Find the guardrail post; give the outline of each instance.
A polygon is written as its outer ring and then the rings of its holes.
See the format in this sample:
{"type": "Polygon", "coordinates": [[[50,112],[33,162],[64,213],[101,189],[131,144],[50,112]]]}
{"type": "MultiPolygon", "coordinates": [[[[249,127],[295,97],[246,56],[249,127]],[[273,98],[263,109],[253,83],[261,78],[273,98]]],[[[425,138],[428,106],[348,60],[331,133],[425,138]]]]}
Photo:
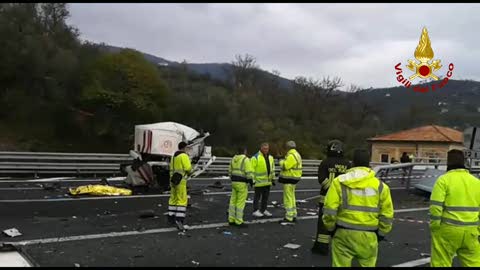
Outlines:
{"type": "Polygon", "coordinates": [[[410,192],[411,176],[412,171],[413,169],[413,165],[408,168],[407,183],[406,188],[408,192],[410,192]]]}

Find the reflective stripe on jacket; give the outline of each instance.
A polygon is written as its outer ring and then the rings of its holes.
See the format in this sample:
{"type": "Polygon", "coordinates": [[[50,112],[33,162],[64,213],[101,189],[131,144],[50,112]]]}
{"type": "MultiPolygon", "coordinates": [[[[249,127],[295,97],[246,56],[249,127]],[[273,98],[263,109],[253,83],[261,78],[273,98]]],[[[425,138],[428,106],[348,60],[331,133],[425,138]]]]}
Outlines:
{"type": "Polygon", "coordinates": [[[192,168],[189,156],[186,153],[182,152],[178,153],[178,151],[172,158],[170,164],[170,178],[176,172],[180,173],[182,175],[183,179],[186,179],[186,176],[191,172],[192,168]]]}
{"type": "Polygon", "coordinates": [[[281,170],[280,175],[279,182],[284,183],[294,184],[298,183],[301,179],[302,175],[302,159],[299,153],[294,149],[290,149],[287,153],[284,160],[280,161],[279,166],[280,164],[281,170]]]}
{"type": "Polygon", "coordinates": [[[252,181],[253,176],[253,172],[251,166],[250,160],[247,156],[242,154],[243,155],[235,155],[232,159],[229,168],[229,175],[232,181],[244,182],[248,182],[252,181]]]}
{"type": "Polygon", "coordinates": [[[326,195],[322,218],[327,229],[333,231],[336,225],[350,229],[365,231],[378,231],[379,235],[383,236],[390,232],[392,228],[394,210],[389,187],[384,183],[375,177],[374,171],[366,167],[355,167],[334,179],[326,195]]]}
{"type": "Polygon", "coordinates": [[[431,228],[437,227],[442,223],[447,223],[456,226],[478,226],[480,231],[479,215],[480,217],[480,180],[471,174],[465,169],[454,169],[447,172],[438,178],[433,188],[430,199],[430,224],[431,228]]]}

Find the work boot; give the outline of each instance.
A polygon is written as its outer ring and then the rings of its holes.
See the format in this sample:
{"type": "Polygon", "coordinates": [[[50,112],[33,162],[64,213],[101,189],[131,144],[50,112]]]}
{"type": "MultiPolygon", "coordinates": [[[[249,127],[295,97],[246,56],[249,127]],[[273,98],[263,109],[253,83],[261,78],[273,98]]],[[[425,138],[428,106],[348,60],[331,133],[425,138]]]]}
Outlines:
{"type": "Polygon", "coordinates": [[[265,216],[270,217],[273,215],[267,210],[266,209],[263,213],[265,216]]]}
{"type": "Polygon", "coordinates": [[[264,215],[258,210],[256,211],[252,214],[252,215],[256,217],[263,217],[264,215]]]}
{"type": "Polygon", "coordinates": [[[283,223],[292,224],[293,226],[294,222],[289,220],[285,218],[283,220],[279,221],[279,223],[283,223]]]}
{"type": "Polygon", "coordinates": [[[231,226],[235,226],[237,224],[234,222],[229,222],[228,224],[231,226]]]}
{"type": "Polygon", "coordinates": [[[234,223],[236,224],[234,225],[240,228],[248,228],[248,224],[243,223],[239,224],[234,223]]]}

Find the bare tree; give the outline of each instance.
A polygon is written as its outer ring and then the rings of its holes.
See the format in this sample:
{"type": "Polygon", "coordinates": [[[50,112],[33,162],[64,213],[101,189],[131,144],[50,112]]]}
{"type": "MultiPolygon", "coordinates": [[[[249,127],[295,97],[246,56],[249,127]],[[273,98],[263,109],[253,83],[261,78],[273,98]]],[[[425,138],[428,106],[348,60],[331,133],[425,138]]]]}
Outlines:
{"type": "Polygon", "coordinates": [[[324,77],[320,80],[312,78],[308,78],[301,76],[297,76],[294,80],[294,86],[298,89],[306,93],[308,98],[322,98],[327,99],[332,96],[333,96],[335,91],[339,91],[343,84],[341,78],[337,77],[332,78],[328,77],[324,77]]]}
{"type": "Polygon", "coordinates": [[[234,62],[232,62],[233,74],[233,80],[235,88],[239,89],[240,88],[251,88],[255,81],[256,77],[256,73],[259,67],[256,62],[256,58],[251,55],[247,54],[244,56],[236,54],[234,62]]]}

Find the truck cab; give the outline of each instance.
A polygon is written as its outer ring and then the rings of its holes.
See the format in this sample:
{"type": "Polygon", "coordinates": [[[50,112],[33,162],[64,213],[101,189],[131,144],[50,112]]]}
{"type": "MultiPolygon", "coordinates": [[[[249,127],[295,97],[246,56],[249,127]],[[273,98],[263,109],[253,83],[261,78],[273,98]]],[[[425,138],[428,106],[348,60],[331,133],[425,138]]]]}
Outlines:
{"type": "Polygon", "coordinates": [[[178,149],[177,146],[182,141],[188,143],[187,152],[192,162],[194,169],[198,167],[201,156],[211,158],[211,148],[206,146],[204,141],[210,134],[207,132],[199,132],[192,128],[175,122],[161,122],[157,123],[141,125],[136,125],[135,129],[133,150],[140,155],[142,160],[146,162],[151,166],[157,182],[162,189],[169,190],[169,166],[171,158],[178,149]]]}

